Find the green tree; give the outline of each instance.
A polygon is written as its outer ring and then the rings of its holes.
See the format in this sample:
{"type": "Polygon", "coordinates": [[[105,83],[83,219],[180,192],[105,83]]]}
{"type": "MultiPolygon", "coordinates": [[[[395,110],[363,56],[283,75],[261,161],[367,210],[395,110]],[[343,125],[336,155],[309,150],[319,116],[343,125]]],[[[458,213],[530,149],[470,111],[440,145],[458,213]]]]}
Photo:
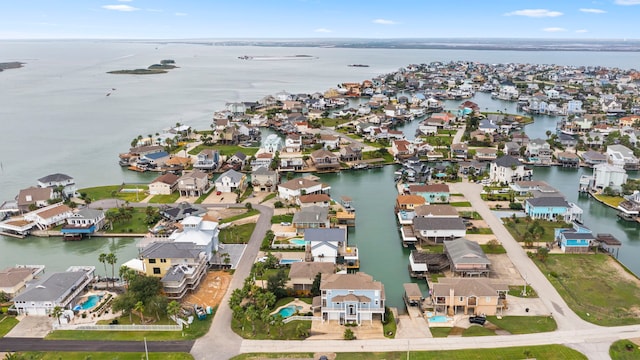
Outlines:
{"type": "Polygon", "coordinates": [[[166,312],[168,316],[172,317],[176,317],[180,314],[181,310],[181,306],[179,302],[173,300],[167,304],[166,308],[166,312]]]}
{"type": "Polygon", "coordinates": [[[533,246],[533,242],[534,238],[533,234],[529,231],[526,231],[523,235],[522,237],[525,247],[530,248],[533,246]]]}
{"type": "Polygon", "coordinates": [[[118,260],[117,256],[113,253],[109,253],[106,257],[106,262],[111,265],[112,272],[112,276],[111,280],[112,282],[112,286],[115,286],[115,266],[118,260]]]}
{"type": "Polygon", "coordinates": [[[107,269],[106,267],[107,261],[106,262],[107,254],[103,253],[100,253],[98,258],[99,262],[103,264],[105,272],[105,277],[107,277],[107,269]]]}
{"type": "Polygon", "coordinates": [[[142,325],[144,322],[144,314],[145,306],[143,301],[137,301],[135,305],[134,304],[134,309],[139,315],[141,319],[140,322],[142,325]]]}
{"type": "Polygon", "coordinates": [[[133,293],[129,292],[123,293],[125,294],[120,295],[114,299],[112,306],[113,312],[121,311],[125,314],[128,314],[130,322],[132,322],[132,312],[137,302],[133,293]]]}
{"type": "Polygon", "coordinates": [[[283,338],[284,320],[282,316],[278,314],[276,314],[273,318],[273,324],[278,330],[280,339],[281,338],[283,338]]]}
{"type": "Polygon", "coordinates": [[[59,325],[61,324],[60,319],[60,318],[63,314],[63,308],[59,306],[56,306],[52,309],[51,316],[57,319],[59,325]]]}
{"type": "Polygon", "coordinates": [[[161,293],[162,287],[161,283],[159,278],[151,276],[137,276],[130,280],[128,292],[130,292],[134,297],[135,301],[145,301],[152,298],[154,296],[161,293]]]}
{"type": "Polygon", "coordinates": [[[320,294],[321,274],[322,273],[317,273],[312,284],[311,291],[311,295],[314,296],[319,296],[320,294]]]}
{"type": "Polygon", "coordinates": [[[147,302],[149,311],[155,314],[157,320],[159,321],[161,316],[166,314],[166,310],[168,305],[168,301],[166,297],[161,294],[156,295],[147,302]]]}
{"type": "Polygon", "coordinates": [[[250,323],[252,328],[252,333],[255,337],[256,332],[256,328],[255,324],[256,320],[258,320],[260,316],[260,312],[256,308],[254,305],[250,305],[245,311],[245,315],[247,319],[250,323]]]}
{"type": "Polygon", "coordinates": [[[119,270],[119,277],[124,281],[125,281],[126,286],[128,287],[130,280],[134,277],[138,275],[138,273],[134,270],[124,265],[122,265],[119,270]]]}
{"type": "Polygon", "coordinates": [[[549,253],[549,249],[546,247],[539,247],[537,251],[537,257],[541,262],[545,262],[548,257],[549,253]]]}
{"type": "Polygon", "coordinates": [[[355,340],[356,338],[355,334],[353,332],[350,328],[346,328],[343,335],[344,340],[355,340]]]}
{"type": "Polygon", "coordinates": [[[285,273],[284,269],[279,269],[275,275],[269,277],[267,283],[267,290],[272,293],[278,298],[282,298],[286,296],[285,286],[287,279],[286,273],[285,273]]]}

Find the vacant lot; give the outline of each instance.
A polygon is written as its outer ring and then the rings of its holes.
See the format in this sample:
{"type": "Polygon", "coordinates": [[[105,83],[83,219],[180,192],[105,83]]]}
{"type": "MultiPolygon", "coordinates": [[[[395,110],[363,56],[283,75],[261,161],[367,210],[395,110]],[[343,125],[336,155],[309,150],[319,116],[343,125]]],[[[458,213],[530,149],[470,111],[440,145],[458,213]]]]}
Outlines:
{"type": "Polygon", "coordinates": [[[205,307],[208,306],[214,307],[220,304],[226,292],[232,277],[231,273],[224,271],[210,271],[202,281],[196,292],[190,294],[185,298],[185,303],[198,304],[205,307]]]}

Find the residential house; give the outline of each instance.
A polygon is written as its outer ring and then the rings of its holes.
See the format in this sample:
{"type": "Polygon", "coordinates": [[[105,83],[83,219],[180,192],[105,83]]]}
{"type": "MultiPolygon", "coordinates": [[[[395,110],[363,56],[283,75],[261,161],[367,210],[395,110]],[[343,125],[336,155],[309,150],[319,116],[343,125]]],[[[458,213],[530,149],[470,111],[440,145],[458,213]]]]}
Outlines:
{"type": "Polygon", "coordinates": [[[282,171],[297,171],[301,170],[305,167],[305,163],[302,157],[302,156],[298,157],[286,158],[281,158],[280,160],[279,169],[282,171]]]}
{"type": "Polygon", "coordinates": [[[441,243],[446,240],[463,237],[466,235],[466,226],[461,218],[445,217],[415,217],[413,220],[413,228],[414,232],[419,238],[438,243],[441,243]]]}
{"type": "Polygon", "coordinates": [[[145,247],[140,254],[140,258],[143,263],[143,267],[145,275],[161,278],[164,294],[171,300],[182,300],[188,292],[196,290],[202,280],[206,275],[208,266],[207,257],[202,249],[189,242],[153,242],[145,247]]]}
{"type": "Polygon", "coordinates": [[[268,167],[259,167],[251,173],[251,183],[255,192],[272,192],[276,191],[279,179],[278,172],[270,170],[268,167]]]}
{"type": "Polygon", "coordinates": [[[437,204],[439,205],[425,205],[419,206],[414,208],[414,212],[416,217],[433,217],[456,218],[460,216],[456,208],[450,205],[437,204]]]}
{"type": "Polygon", "coordinates": [[[271,153],[279,152],[282,148],[283,146],[281,138],[276,134],[271,134],[266,137],[262,144],[262,147],[266,152],[271,153]]]}
{"type": "Polygon", "coordinates": [[[434,304],[436,313],[443,313],[448,316],[452,316],[461,312],[465,315],[481,315],[492,316],[500,314],[502,310],[506,307],[506,297],[509,290],[508,284],[500,283],[496,283],[489,279],[483,278],[448,278],[440,277],[437,283],[430,283],[432,303],[434,304]]]}
{"type": "Polygon", "coordinates": [[[27,284],[42,273],[44,272],[45,266],[23,266],[10,267],[0,271],[0,293],[6,294],[11,300],[18,294],[26,288],[27,284]]]}
{"type": "Polygon", "coordinates": [[[198,197],[204,194],[209,190],[210,184],[209,179],[207,173],[199,170],[195,170],[185,174],[178,180],[178,190],[181,196],[194,196],[198,197]]]}
{"type": "Polygon", "coordinates": [[[317,206],[310,206],[302,209],[294,214],[292,224],[296,229],[297,234],[303,234],[306,229],[321,228],[330,228],[330,220],[328,214],[328,208],[317,206]]]}
{"type": "Polygon", "coordinates": [[[238,191],[243,191],[246,186],[246,175],[237,171],[230,169],[219,176],[215,181],[215,186],[218,191],[232,193],[238,191]]]}
{"type": "Polygon", "coordinates": [[[463,238],[448,241],[444,241],[444,252],[447,256],[450,262],[450,268],[453,273],[462,277],[483,276],[489,276],[491,262],[487,257],[479,245],[476,242],[463,238]]]}
{"type": "Polygon", "coordinates": [[[340,160],[349,162],[354,161],[362,160],[362,146],[353,143],[340,147],[340,160]]]}
{"type": "Polygon", "coordinates": [[[208,171],[212,171],[218,168],[220,164],[220,156],[218,151],[213,149],[205,149],[198,153],[196,161],[193,166],[196,170],[197,169],[208,171]]]}
{"type": "Polygon", "coordinates": [[[479,130],[485,133],[489,134],[497,132],[499,128],[495,123],[490,120],[486,119],[484,119],[479,122],[478,129],[479,130]]]}
{"type": "Polygon", "coordinates": [[[169,153],[165,151],[159,151],[161,152],[152,153],[140,156],[140,160],[145,161],[149,167],[154,168],[159,168],[164,166],[166,162],[170,157],[169,153]]]}
{"type": "Polygon", "coordinates": [[[101,229],[105,223],[105,211],[97,209],[83,208],[73,212],[73,214],[66,219],[67,222],[61,230],[62,235],[87,234],[92,234],[101,229]]]}
{"type": "Polygon", "coordinates": [[[573,228],[558,228],[554,229],[554,237],[563,253],[584,253],[589,252],[589,248],[596,239],[591,230],[583,226],[573,223],[573,228]]]}
{"type": "Polygon", "coordinates": [[[542,219],[552,221],[560,221],[571,222],[575,220],[581,221],[582,210],[577,205],[568,202],[562,197],[552,196],[554,197],[546,197],[530,198],[525,200],[525,206],[524,213],[534,219],[542,219]]]}
{"type": "Polygon", "coordinates": [[[564,151],[566,152],[561,152],[557,154],[557,160],[562,166],[563,167],[572,167],[576,168],[579,167],[580,159],[577,154],[576,154],[572,152],[568,152],[564,151]]]}
{"type": "Polygon", "coordinates": [[[38,187],[45,188],[54,188],[54,193],[58,192],[55,190],[59,188],[62,190],[62,197],[69,198],[77,195],[77,190],[74,178],[68,175],[59,173],[55,173],[38,179],[38,187]]]}
{"type": "Polygon", "coordinates": [[[21,190],[16,198],[18,209],[19,207],[20,212],[25,212],[30,210],[30,209],[47,206],[49,204],[48,201],[54,198],[54,192],[52,188],[47,188],[29,187],[21,190]]]}
{"type": "MultiPolygon", "coordinates": [[[[518,195],[523,196],[529,194],[533,195],[535,191],[536,192],[542,194],[546,194],[557,193],[558,191],[547,183],[543,181],[516,181],[508,186],[518,195]]],[[[533,196],[536,197],[542,197],[540,196],[533,196]]]]}
{"type": "Polygon", "coordinates": [[[347,245],[347,233],[345,228],[307,228],[304,233],[304,238],[307,244],[307,251],[314,262],[329,262],[335,264],[341,251],[347,245]]]}
{"type": "Polygon", "coordinates": [[[463,143],[454,143],[456,144],[451,144],[450,148],[451,152],[451,156],[452,158],[463,159],[467,159],[468,155],[468,148],[467,144],[463,143]]]}
{"type": "Polygon", "coordinates": [[[265,153],[260,153],[256,155],[254,160],[251,163],[252,172],[253,171],[262,167],[269,169],[270,168],[274,158],[274,154],[273,153],[263,152],[265,153]]]}
{"type": "Polygon", "coordinates": [[[328,134],[321,134],[319,140],[319,142],[323,144],[323,148],[329,150],[331,150],[338,149],[340,144],[340,137],[328,134]]]}
{"type": "Polygon", "coordinates": [[[177,189],[178,185],[178,181],[180,177],[172,173],[167,173],[162,175],[161,175],[152,181],[149,185],[149,194],[154,195],[169,195],[173,193],[177,189]]]}
{"type": "Polygon", "coordinates": [[[301,208],[304,208],[312,206],[318,206],[328,208],[331,203],[331,198],[326,194],[310,194],[306,195],[301,195],[296,199],[301,208]]]}
{"type": "Polygon", "coordinates": [[[628,176],[626,171],[624,168],[606,163],[598,164],[593,167],[593,179],[592,188],[602,190],[608,187],[616,191],[620,191],[623,185],[627,182],[628,176]]]}
{"type": "Polygon", "coordinates": [[[413,211],[417,206],[425,205],[426,201],[422,196],[416,195],[398,195],[396,199],[396,203],[395,208],[396,212],[403,211],[413,211]]]}
{"type": "Polygon", "coordinates": [[[319,149],[311,153],[310,157],[317,170],[320,171],[335,170],[340,168],[340,163],[339,159],[337,155],[329,151],[323,149],[319,149]]]}
{"type": "Polygon", "coordinates": [[[414,144],[408,141],[403,139],[404,140],[394,140],[391,147],[390,152],[396,159],[405,158],[409,157],[415,154],[415,149],[414,144]]]}
{"type": "Polygon", "coordinates": [[[575,147],[577,144],[577,139],[574,137],[570,135],[562,133],[561,132],[558,136],[557,141],[559,141],[562,146],[567,147],[575,147]]]}
{"type": "Polygon", "coordinates": [[[318,275],[325,276],[335,273],[335,265],[328,262],[296,262],[291,264],[290,270],[289,272],[290,286],[293,290],[308,293],[312,290],[313,283],[318,275]]]}
{"type": "Polygon", "coordinates": [[[48,276],[37,283],[30,286],[13,299],[15,307],[19,315],[30,315],[43,316],[50,315],[55,307],[72,310],[75,307],[78,296],[84,292],[86,288],[90,285],[94,278],[95,267],[91,266],[84,267],[70,267],[69,271],[52,273],[48,276]]]}
{"type": "Polygon", "coordinates": [[[475,149],[476,152],[475,159],[479,161],[493,161],[497,159],[497,150],[494,148],[479,148],[475,149]]]}
{"type": "Polygon", "coordinates": [[[306,177],[303,177],[290,180],[277,186],[278,190],[279,198],[286,200],[292,200],[302,195],[313,194],[319,194],[321,193],[328,194],[331,187],[306,177]]]}
{"type": "Polygon", "coordinates": [[[518,157],[520,156],[520,151],[521,145],[515,142],[511,141],[506,143],[505,142],[504,153],[507,155],[518,157]]]}
{"type": "Polygon", "coordinates": [[[525,166],[517,159],[509,155],[505,155],[492,162],[490,166],[490,179],[492,182],[505,183],[510,183],[521,180],[529,179],[532,175],[531,170],[525,168],[525,166]]]}
{"type": "Polygon", "coordinates": [[[61,203],[57,203],[30,212],[25,214],[23,219],[34,223],[41,230],[45,230],[63,224],[73,213],[71,208],[61,203]]]}
{"type": "Polygon", "coordinates": [[[368,320],[372,322],[374,317],[379,315],[382,321],[384,320],[386,296],[384,286],[381,282],[373,280],[371,276],[363,272],[358,272],[353,274],[340,274],[322,275],[320,288],[321,292],[319,303],[323,321],[336,321],[341,324],[350,323],[355,323],[359,325],[364,321],[368,320]]]}
{"type": "Polygon", "coordinates": [[[285,139],[284,151],[287,152],[300,152],[302,149],[302,138],[300,134],[289,134],[285,139]]]}
{"type": "Polygon", "coordinates": [[[552,151],[549,143],[542,139],[533,139],[527,144],[526,153],[525,153],[529,160],[531,162],[535,165],[547,166],[551,164],[553,152],[552,151]]]}
{"type": "Polygon", "coordinates": [[[598,164],[606,163],[607,161],[607,156],[599,152],[597,152],[593,150],[588,150],[582,154],[583,162],[591,167],[592,167],[598,164]]]}
{"type": "Polygon", "coordinates": [[[636,170],[639,168],[640,162],[634,154],[632,150],[623,145],[608,145],[606,152],[609,162],[613,165],[620,166],[627,170],[636,170]]]}
{"type": "Polygon", "coordinates": [[[183,230],[178,230],[174,232],[169,236],[169,240],[178,243],[191,243],[203,252],[207,261],[211,261],[213,252],[217,252],[219,244],[219,232],[218,223],[213,221],[205,220],[205,218],[197,216],[188,216],[179,223],[183,230]]]}
{"type": "Polygon", "coordinates": [[[180,202],[182,203],[168,205],[161,208],[160,210],[160,214],[167,219],[173,221],[180,221],[184,219],[189,216],[202,216],[207,213],[207,209],[199,205],[186,202],[180,202]]]}
{"type": "Polygon", "coordinates": [[[448,184],[428,184],[426,185],[409,185],[409,193],[413,195],[418,195],[425,199],[427,203],[431,204],[436,203],[448,203],[450,193],[448,184]]]}
{"type": "Polygon", "coordinates": [[[521,146],[525,146],[530,142],[530,138],[524,132],[520,132],[518,133],[514,133],[512,136],[512,141],[516,143],[521,146]]]}
{"type": "Polygon", "coordinates": [[[247,155],[240,151],[239,151],[227,159],[227,163],[232,165],[232,166],[237,169],[243,169],[247,161],[247,155]]]}

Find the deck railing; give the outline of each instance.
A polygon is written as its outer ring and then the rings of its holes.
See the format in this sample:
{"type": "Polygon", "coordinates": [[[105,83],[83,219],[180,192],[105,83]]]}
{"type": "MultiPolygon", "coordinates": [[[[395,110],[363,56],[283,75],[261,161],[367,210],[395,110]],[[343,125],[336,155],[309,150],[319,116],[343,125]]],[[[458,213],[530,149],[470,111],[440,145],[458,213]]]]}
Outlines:
{"type": "Polygon", "coordinates": [[[321,317],[313,316],[291,316],[284,319],[283,322],[285,324],[295,320],[308,321],[318,320],[318,321],[322,319],[321,317]]]}

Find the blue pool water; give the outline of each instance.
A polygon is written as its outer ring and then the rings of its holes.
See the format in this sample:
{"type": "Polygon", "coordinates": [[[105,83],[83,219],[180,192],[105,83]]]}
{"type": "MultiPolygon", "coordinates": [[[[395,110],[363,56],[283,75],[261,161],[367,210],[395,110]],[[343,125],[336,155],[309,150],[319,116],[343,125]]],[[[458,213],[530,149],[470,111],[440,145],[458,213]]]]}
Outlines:
{"type": "Polygon", "coordinates": [[[297,262],[302,262],[302,260],[300,259],[282,259],[278,262],[281,264],[291,264],[297,262]]]}
{"type": "Polygon", "coordinates": [[[288,241],[292,244],[294,244],[300,246],[304,246],[306,245],[306,241],[303,239],[292,239],[288,241]]]}
{"type": "Polygon", "coordinates": [[[297,310],[301,310],[303,308],[300,306],[290,305],[279,310],[278,313],[278,314],[284,318],[286,318],[292,316],[297,310]]]}
{"type": "Polygon", "coordinates": [[[75,310],[88,310],[94,307],[98,304],[102,297],[103,296],[97,295],[91,295],[81,304],[77,305],[74,309],[75,310]]]}
{"type": "Polygon", "coordinates": [[[579,246],[581,245],[586,247],[587,245],[588,247],[588,242],[584,240],[572,239],[567,239],[566,241],[566,245],[573,246],[579,246]]]}
{"type": "Polygon", "coordinates": [[[436,315],[438,316],[434,316],[430,318],[429,317],[429,322],[439,323],[443,323],[448,321],[448,319],[446,316],[440,315],[436,315]]]}

